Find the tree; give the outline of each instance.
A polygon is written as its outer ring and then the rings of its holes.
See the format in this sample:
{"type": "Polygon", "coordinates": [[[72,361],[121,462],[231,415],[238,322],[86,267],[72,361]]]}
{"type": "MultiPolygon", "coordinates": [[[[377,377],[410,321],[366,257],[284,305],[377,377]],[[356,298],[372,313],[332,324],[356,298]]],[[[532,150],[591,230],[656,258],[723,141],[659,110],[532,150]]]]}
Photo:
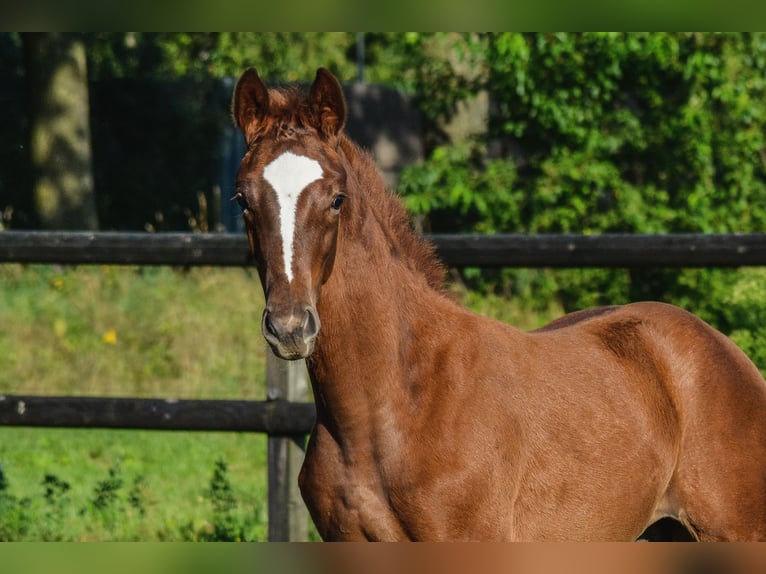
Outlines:
{"type": "Polygon", "coordinates": [[[52,229],[96,229],[98,225],[93,182],[86,55],[84,41],[79,35],[67,33],[25,33],[22,38],[27,84],[29,127],[30,139],[29,144],[31,165],[33,173],[33,193],[36,212],[41,227],[52,229]]]}

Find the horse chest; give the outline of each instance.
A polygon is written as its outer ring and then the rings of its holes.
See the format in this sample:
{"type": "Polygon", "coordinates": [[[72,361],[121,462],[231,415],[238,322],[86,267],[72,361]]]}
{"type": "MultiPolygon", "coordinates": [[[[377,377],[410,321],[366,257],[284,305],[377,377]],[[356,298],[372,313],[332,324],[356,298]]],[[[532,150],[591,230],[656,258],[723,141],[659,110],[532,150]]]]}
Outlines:
{"type": "Polygon", "coordinates": [[[408,538],[399,520],[389,503],[382,484],[375,472],[366,465],[350,465],[344,462],[342,453],[334,442],[313,437],[308,449],[300,477],[300,485],[303,496],[320,533],[325,540],[402,540],[408,538]]]}
{"type": "Polygon", "coordinates": [[[326,430],[321,427],[310,443],[301,474],[301,491],[318,529],[324,540],[379,540],[383,541],[498,538],[503,536],[508,510],[497,497],[504,490],[497,487],[495,471],[483,468],[474,472],[459,471],[451,465],[445,472],[427,473],[422,466],[423,457],[397,461],[375,462],[369,457],[361,456],[350,461],[326,430]]]}

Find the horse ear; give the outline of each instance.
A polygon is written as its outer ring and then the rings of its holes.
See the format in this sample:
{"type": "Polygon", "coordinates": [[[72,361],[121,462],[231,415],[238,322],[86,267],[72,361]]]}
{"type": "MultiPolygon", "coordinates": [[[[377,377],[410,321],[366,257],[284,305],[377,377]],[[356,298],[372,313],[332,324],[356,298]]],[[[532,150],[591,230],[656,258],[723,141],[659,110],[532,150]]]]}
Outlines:
{"type": "Polygon", "coordinates": [[[237,83],[234,92],[232,106],[232,114],[237,127],[244,133],[246,141],[251,144],[255,139],[269,108],[269,101],[268,90],[258,75],[255,69],[249,68],[242,75],[237,83]]]}
{"type": "Polygon", "coordinates": [[[341,85],[332,73],[324,68],[319,68],[309,91],[309,100],[314,117],[316,129],[323,135],[327,137],[337,135],[344,126],[346,118],[346,104],[341,85]]]}

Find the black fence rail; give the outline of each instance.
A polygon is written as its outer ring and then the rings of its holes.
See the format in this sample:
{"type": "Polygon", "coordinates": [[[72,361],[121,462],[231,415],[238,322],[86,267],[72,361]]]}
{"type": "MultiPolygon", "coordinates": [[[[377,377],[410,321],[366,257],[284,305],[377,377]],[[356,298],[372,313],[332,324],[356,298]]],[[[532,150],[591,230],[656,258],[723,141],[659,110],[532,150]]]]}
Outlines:
{"type": "MultiPolygon", "coordinates": [[[[766,234],[674,234],[656,235],[622,234],[573,235],[562,234],[434,235],[429,237],[443,261],[453,267],[640,267],[731,267],[755,265],[766,265],[766,234]]],[[[80,264],[118,264],[193,266],[244,266],[251,262],[245,235],[232,234],[73,232],[40,232],[0,231],[0,262],[80,264]]]]}
{"type": "MultiPolygon", "coordinates": [[[[269,438],[269,540],[295,540],[293,525],[307,518],[296,513],[295,473],[300,461],[288,450],[311,430],[316,415],[313,403],[285,401],[290,383],[276,378],[267,367],[267,388],[271,401],[226,400],[194,400],[0,395],[0,425],[202,431],[233,431],[266,433],[269,438]]],[[[452,267],[606,267],[627,268],[650,267],[717,267],[766,266],[766,234],[682,234],[660,235],[609,234],[595,235],[533,235],[507,234],[490,236],[472,235],[434,235],[430,237],[443,261],[452,267]]],[[[247,267],[252,262],[244,235],[227,234],[80,232],[44,232],[4,231],[0,234],[0,263],[28,263],[247,267]]],[[[294,369],[281,368],[283,374],[294,369]]]]}
{"type": "Polygon", "coordinates": [[[315,420],[315,408],[313,403],[289,402],[281,399],[265,401],[237,400],[197,400],[54,396],[0,395],[0,425],[13,426],[58,427],[202,431],[225,431],[265,433],[274,436],[292,436],[305,435],[310,432],[315,420]]]}

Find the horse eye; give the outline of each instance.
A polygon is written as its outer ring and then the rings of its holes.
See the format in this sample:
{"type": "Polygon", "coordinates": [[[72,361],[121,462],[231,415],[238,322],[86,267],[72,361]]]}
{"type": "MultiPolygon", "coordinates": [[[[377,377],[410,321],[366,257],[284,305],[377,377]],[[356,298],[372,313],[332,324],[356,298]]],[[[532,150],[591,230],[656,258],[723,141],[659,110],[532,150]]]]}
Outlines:
{"type": "Polygon", "coordinates": [[[237,194],[232,198],[236,200],[240,207],[243,211],[248,210],[249,206],[246,199],[243,194],[238,192],[237,194]]]}
{"type": "Polygon", "coordinates": [[[333,200],[331,204],[331,208],[336,211],[339,210],[345,199],[345,196],[342,194],[338,194],[333,200]]]}

